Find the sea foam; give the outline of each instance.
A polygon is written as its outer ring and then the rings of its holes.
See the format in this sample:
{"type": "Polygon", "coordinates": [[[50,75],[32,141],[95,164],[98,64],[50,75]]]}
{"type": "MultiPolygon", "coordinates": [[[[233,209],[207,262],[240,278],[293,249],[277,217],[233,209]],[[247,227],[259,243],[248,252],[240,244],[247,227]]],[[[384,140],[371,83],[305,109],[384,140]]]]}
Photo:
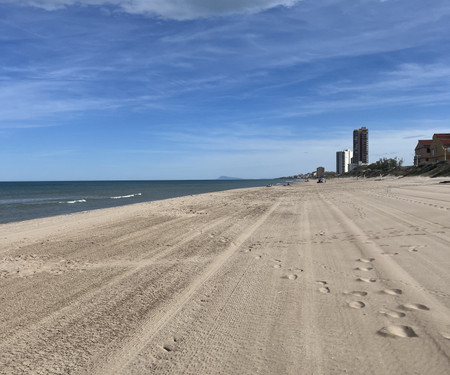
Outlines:
{"type": "Polygon", "coordinates": [[[141,193],[138,193],[134,194],[126,195],[122,196],[118,196],[110,197],[110,199],[116,199],[131,198],[136,196],[140,196],[143,194],[141,193]]]}
{"type": "Polygon", "coordinates": [[[87,202],[86,201],[85,199],[80,199],[78,200],[74,200],[62,202],[60,202],[58,203],[67,204],[83,203],[87,202]]]}

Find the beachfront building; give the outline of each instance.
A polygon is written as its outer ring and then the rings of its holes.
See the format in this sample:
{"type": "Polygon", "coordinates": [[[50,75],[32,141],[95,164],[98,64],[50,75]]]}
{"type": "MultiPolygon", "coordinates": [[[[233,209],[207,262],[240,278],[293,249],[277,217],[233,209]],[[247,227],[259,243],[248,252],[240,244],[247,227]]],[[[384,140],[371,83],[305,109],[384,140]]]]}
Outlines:
{"type": "Polygon", "coordinates": [[[356,165],[367,164],[369,163],[369,159],[368,152],[369,148],[368,137],[368,130],[366,127],[362,127],[359,129],[355,129],[353,133],[353,153],[352,164],[356,165]]]}
{"type": "Polygon", "coordinates": [[[431,139],[429,140],[419,140],[417,145],[415,149],[414,165],[417,166],[428,163],[430,163],[431,155],[431,147],[432,141],[431,139]]]}
{"type": "Polygon", "coordinates": [[[442,161],[450,160],[450,133],[438,133],[433,135],[433,137],[430,148],[431,153],[430,160],[431,162],[436,163],[442,161]]]}
{"type": "Polygon", "coordinates": [[[348,150],[338,151],[336,153],[336,173],[339,174],[343,174],[349,172],[350,168],[351,160],[352,162],[353,153],[352,151],[347,149],[348,150]]]}
{"type": "Polygon", "coordinates": [[[320,178],[325,176],[325,168],[323,167],[317,167],[316,175],[319,179],[320,178]]]}

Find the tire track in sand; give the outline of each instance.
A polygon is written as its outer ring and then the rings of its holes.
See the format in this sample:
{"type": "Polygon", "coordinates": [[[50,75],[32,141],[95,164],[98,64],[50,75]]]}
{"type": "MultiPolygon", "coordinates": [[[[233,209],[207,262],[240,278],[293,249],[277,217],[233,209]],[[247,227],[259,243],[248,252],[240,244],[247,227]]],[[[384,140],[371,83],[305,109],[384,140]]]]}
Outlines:
{"type": "MultiPolygon", "coordinates": [[[[42,342],[50,342],[49,338],[54,334],[55,329],[70,325],[79,320],[81,316],[91,313],[92,301],[95,300],[99,303],[103,300],[108,303],[105,299],[109,296],[108,291],[114,289],[121,281],[125,280],[138,273],[139,271],[165,257],[169,254],[205,232],[209,231],[226,222],[228,218],[221,217],[202,226],[200,231],[196,231],[186,234],[184,233],[176,239],[176,244],[163,250],[155,256],[147,260],[143,254],[137,267],[115,276],[111,280],[88,292],[72,303],[59,309],[28,327],[27,331],[20,331],[4,340],[0,344],[0,362],[7,359],[12,355],[15,361],[21,362],[25,360],[37,363],[36,358],[32,356],[39,350],[47,350],[47,347],[42,347],[42,342]],[[26,358],[18,357],[16,351],[17,343],[28,343],[28,354],[26,358]]],[[[50,363],[40,364],[42,371],[49,371],[48,366],[52,365],[52,360],[46,362],[50,363]]],[[[99,355],[104,355],[103,351],[100,351],[99,355]]]]}
{"type": "Polygon", "coordinates": [[[120,373],[139,353],[142,349],[146,347],[160,329],[175,316],[192,297],[227,261],[239,248],[267,219],[277,208],[282,201],[278,200],[252,225],[249,227],[219,255],[216,259],[184,292],[172,305],[168,310],[161,312],[143,324],[141,330],[141,334],[135,336],[109,357],[115,360],[104,363],[100,363],[94,368],[89,371],[90,374],[101,374],[120,373]]]}

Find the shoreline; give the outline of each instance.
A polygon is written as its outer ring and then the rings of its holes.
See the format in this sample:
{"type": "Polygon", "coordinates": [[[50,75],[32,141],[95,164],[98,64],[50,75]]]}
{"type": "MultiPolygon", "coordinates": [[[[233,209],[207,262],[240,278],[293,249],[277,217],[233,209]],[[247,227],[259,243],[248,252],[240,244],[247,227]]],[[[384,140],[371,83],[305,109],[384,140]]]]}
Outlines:
{"type": "Polygon", "coordinates": [[[149,202],[191,195],[243,188],[264,186],[273,180],[172,180],[170,181],[90,181],[20,182],[4,183],[0,200],[0,224],[48,217],[112,207],[119,207],[131,204],[149,202]]]}
{"type": "Polygon", "coordinates": [[[120,211],[129,207],[139,208],[140,204],[144,207],[150,204],[169,201],[174,200],[182,199],[188,197],[196,197],[200,196],[226,192],[230,192],[242,190],[253,189],[259,189],[266,188],[266,186],[261,186],[259,187],[246,187],[229,189],[209,192],[205,192],[194,194],[189,194],[172,197],[153,200],[131,203],[122,204],[117,206],[98,208],[93,209],[74,212],[65,213],[56,215],[39,217],[28,219],[23,220],[0,223],[0,228],[5,225],[10,225],[14,224],[30,222],[35,221],[45,221],[46,219],[50,220],[54,218],[60,218],[69,217],[77,215],[84,215],[95,212],[99,213],[103,211],[108,211],[112,213],[116,210],[120,211]]]}
{"type": "Polygon", "coordinates": [[[448,293],[450,261],[449,186],[434,179],[416,177],[405,179],[328,181],[324,185],[313,182],[285,186],[235,189],[0,225],[0,286],[3,292],[0,307],[0,372],[5,374],[26,373],[154,374],[171,373],[206,374],[279,373],[290,374],[393,373],[446,374],[450,352],[450,299],[448,293]]]}
{"type": "MultiPolygon", "coordinates": [[[[115,206],[96,208],[52,215],[47,216],[33,217],[28,219],[0,222],[0,228],[5,225],[9,225],[17,223],[21,223],[32,222],[36,220],[42,220],[56,218],[61,218],[78,214],[83,215],[92,212],[104,210],[112,210],[124,207],[146,204],[191,196],[197,196],[205,194],[210,194],[214,193],[245,189],[264,188],[267,186],[257,186],[255,187],[247,187],[237,188],[192,194],[181,195],[172,197],[143,201],[132,203],[125,203],[115,206]]],[[[405,177],[401,176],[384,176],[383,178],[375,177],[347,177],[327,179],[327,183],[338,184],[347,183],[367,181],[385,181],[405,179],[406,180],[420,180],[433,182],[434,181],[448,181],[448,177],[409,176],[405,177]]],[[[316,183],[316,179],[309,182],[294,182],[292,186],[299,184],[307,184],[311,185],[316,183]]],[[[276,187],[281,185],[274,185],[271,187],[276,187]]],[[[210,180],[213,181],[217,181],[221,182],[221,180],[210,180]]],[[[198,181],[196,180],[185,180],[188,181],[198,181]]],[[[71,182],[69,181],[61,181],[64,182],[71,182]]],[[[102,182],[109,182],[107,181],[99,181],[102,182]]]]}

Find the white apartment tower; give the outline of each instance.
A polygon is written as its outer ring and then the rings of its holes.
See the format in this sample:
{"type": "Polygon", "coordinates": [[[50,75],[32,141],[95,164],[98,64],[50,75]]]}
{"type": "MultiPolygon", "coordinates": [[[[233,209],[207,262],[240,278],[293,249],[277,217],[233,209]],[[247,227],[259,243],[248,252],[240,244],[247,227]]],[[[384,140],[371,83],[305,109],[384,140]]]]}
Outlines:
{"type": "Polygon", "coordinates": [[[342,174],[346,173],[350,170],[349,167],[352,161],[353,153],[352,151],[347,149],[348,150],[341,151],[337,151],[336,154],[336,173],[338,174],[342,174]]]}

